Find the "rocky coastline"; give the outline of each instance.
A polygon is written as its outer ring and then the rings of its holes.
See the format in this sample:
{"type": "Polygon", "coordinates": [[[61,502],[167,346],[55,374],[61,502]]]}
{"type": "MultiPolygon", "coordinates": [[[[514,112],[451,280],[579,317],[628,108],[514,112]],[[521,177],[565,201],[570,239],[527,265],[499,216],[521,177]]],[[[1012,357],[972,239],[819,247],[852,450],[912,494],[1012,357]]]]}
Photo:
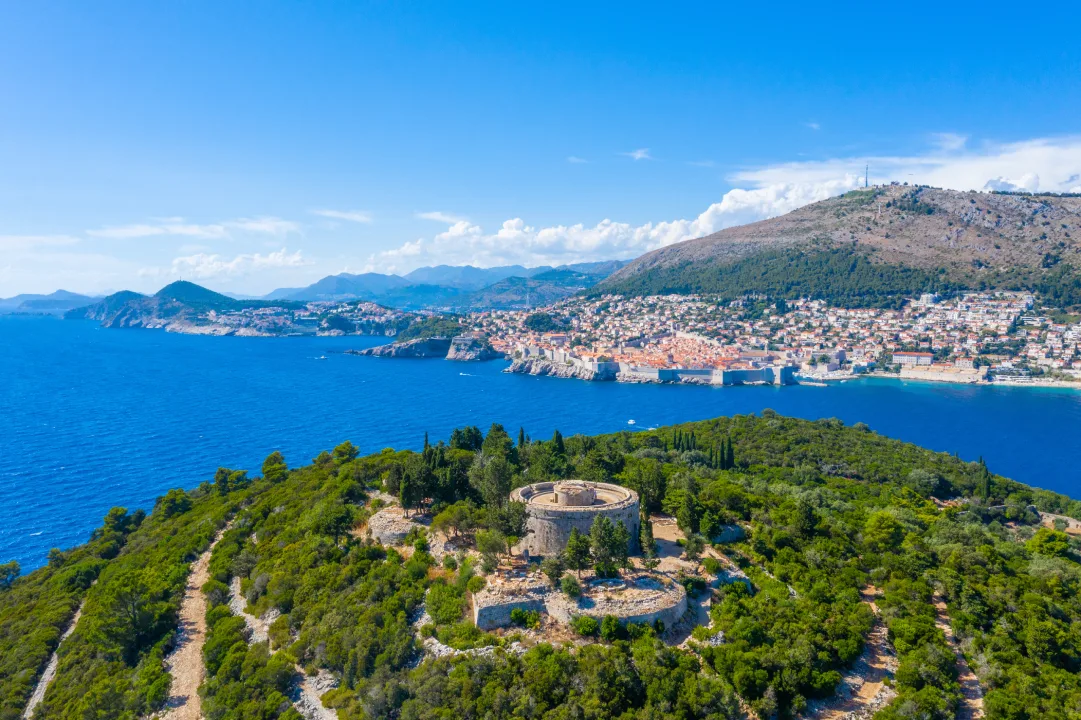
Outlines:
{"type": "Polygon", "coordinates": [[[434,337],[414,339],[360,350],[347,350],[345,354],[390,358],[440,358],[448,360],[465,362],[484,361],[502,358],[503,354],[496,351],[485,342],[472,338],[456,338],[434,337]]]}
{"type": "Polygon", "coordinates": [[[445,358],[450,348],[451,342],[449,338],[422,338],[402,342],[398,342],[360,350],[346,350],[346,354],[375,357],[400,358],[445,358]]]}
{"type": "Polygon", "coordinates": [[[516,359],[503,371],[509,373],[528,374],[532,375],[587,380],[613,380],[617,378],[616,373],[596,371],[577,365],[556,362],[539,358],[529,358],[525,359],[516,359]]]}

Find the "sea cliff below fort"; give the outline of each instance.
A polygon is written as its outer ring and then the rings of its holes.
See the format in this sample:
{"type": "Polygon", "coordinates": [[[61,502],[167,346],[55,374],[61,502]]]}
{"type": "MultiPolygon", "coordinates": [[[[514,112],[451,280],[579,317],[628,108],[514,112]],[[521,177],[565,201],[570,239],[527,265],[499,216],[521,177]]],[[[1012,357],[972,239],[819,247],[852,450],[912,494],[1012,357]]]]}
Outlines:
{"type": "Polygon", "coordinates": [[[470,336],[461,336],[452,338],[443,337],[421,338],[409,340],[358,350],[346,350],[346,354],[377,357],[396,358],[441,358],[454,361],[485,361],[505,357],[486,343],[470,336]]]}

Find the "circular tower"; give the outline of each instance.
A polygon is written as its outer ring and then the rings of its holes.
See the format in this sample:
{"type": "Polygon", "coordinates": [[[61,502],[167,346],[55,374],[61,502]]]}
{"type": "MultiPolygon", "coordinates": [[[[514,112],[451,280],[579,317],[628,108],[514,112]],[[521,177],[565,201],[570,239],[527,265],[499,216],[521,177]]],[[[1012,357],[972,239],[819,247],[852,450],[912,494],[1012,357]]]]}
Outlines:
{"type": "Polygon", "coordinates": [[[516,489],[511,493],[510,500],[525,503],[527,515],[527,533],[518,546],[532,555],[549,556],[557,554],[565,548],[572,529],[577,528],[580,533],[588,535],[596,516],[606,516],[615,524],[622,521],[630,535],[629,553],[636,554],[639,546],[639,499],[637,493],[620,485],[569,480],[570,481],[537,483],[516,489]]]}

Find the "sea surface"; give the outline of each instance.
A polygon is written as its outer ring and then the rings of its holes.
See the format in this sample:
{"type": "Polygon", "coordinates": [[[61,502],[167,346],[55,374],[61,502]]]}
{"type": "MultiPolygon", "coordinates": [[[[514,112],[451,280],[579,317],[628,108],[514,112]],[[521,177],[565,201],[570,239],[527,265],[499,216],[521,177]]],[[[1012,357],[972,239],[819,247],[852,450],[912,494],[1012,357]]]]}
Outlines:
{"type": "Polygon", "coordinates": [[[434,443],[461,425],[503,423],[514,436],[521,425],[533,438],[548,438],[557,427],[564,435],[647,428],[677,422],[770,409],[805,418],[837,417],[850,424],[861,420],[883,434],[974,460],[983,455],[995,473],[1081,498],[1081,392],[1065,389],[972,387],[889,380],[861,380],[830,386],[716,388],[605,383],[504,374],[502,361],[479,363],[357,357],[341,352],[386,342],[385,338],[222,338],[173,334],[162,331],[102,329],[92,322],[0,315],[0,509],[0,562],[16,558],[26,570],[42,565],[49,549],[83,543],[111,506],[148,509],[169,487],[191,488],[212,477],[218,465],[257,471],[267,454],[281,449],[290,465],[301,465],[347,438],[367,453],[387,447],[421,448],[426,430],[434,443]]]}

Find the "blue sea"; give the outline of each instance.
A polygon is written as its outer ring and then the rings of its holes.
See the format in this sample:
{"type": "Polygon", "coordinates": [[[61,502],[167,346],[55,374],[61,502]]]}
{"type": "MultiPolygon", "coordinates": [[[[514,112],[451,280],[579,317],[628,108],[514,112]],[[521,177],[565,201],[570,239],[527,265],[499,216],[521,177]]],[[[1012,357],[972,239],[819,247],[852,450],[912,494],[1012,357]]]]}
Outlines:
{"type": "Polygon", "coordinates": [[[804,418],[838,417],[847,423],[866,422],[877,432],[973,460],[982,455],[994,471],[1027,483],[1081,497],[1081,392],[1055,389],[970,387],[887,380],[862,380],[831,386],[717,388],[596,383],[504,374],[504,361],[462,364],[438,360],[398,360],[345,355],[342,351],[386,342],[381,338],[216,338],[143,330],[108,330],[86,321],[0,316],[0,505],[7,514],[0,526],[0,562],[16,558],[26,570],[42,565],[49,549],[83,543],[111,506],[151,509],[155,498],[174,486],[189,488],[211,478],[219,465],[256,471],[267,454],[281,449],[290,465],[300,465],[347,438],[368,453],[387,447],[420,448],[426,431],[435,442],[460,425],[503,423],[513,435],[521,425],[534,438],[548,438],[557,427],[563,434],[611,432],[769,409],[804,418]]]}

